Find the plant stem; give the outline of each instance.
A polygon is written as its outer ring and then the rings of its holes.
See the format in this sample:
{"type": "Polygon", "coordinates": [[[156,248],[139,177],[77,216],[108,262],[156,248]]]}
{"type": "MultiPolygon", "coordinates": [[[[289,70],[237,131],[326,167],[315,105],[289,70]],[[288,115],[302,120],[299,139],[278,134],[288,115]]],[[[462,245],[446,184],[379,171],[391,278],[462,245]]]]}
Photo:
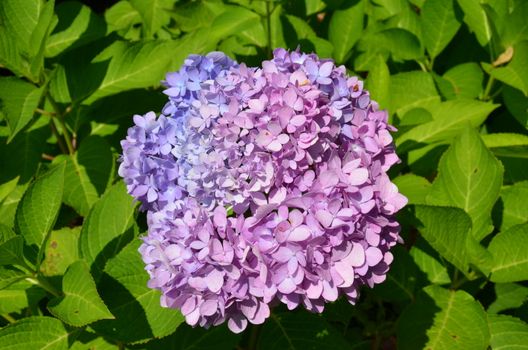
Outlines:
{"type": "Polygon", "coordinates": [[[428,71],[433,71],[433,68],[435,59],[434,57],[430,59],[431,60],[426,63],[428,63],[427,65],[428,71]]]}
{"type": "Polygon", "coordinates": [[[35,111],[36,112],[43,115],[53,116],[57,114],[54,112],[45,111],[45,110],[38,108],[36,108],[35,111]]]}
{"type": "Polygon", "coordinates": [[[72,139],[67,128],[66,123],[65,123],[63,114],[61,112],[60,108],[56,102],[51,96],[48,92],[47,97],[50,103],[55,111],[56,115],[56,119],[59,123],[61,126],[68,151],[68,153],[73,154],[75,150],[72,143],[72,139]]]}
{"type": "Polygon", "coordinates": [[[65,145],[63,140],[58,131],[56,127],[53,119],[51,119],[50,122],[50,127],[52,131],[52,133],[55,137],[57,139],[57,143],[62,153],[67,154],[68,152],[68,150],[65,145]]]}
{"type": "Polygon", "coordinates": [[[15,323],[16,321],[17,320],[13,318],[13,317],[6,313],[7,314],[1,314],[2,317],[10,323],[15,323]]]}
{"type": "Polygon", "coordinates": [[[271,59],[273,51],[272,46],[271,24],[271,19],[270,0],[266,1],[266,20],[267,26],[266,24],[267,35],[267,39],[268,43],[267,47],[268,51],[268,55],[271,59]]]}
{"type": "Polygon", "coordinates": [[[56,297],[60,297],[62,293],[59,291],[46,280],[37,276],[36,277],[28,278],[26,279],[31,283],[37,285],[56,297]]]}
{"type": "Polygon", "coordinates": [[[258,341],[261,329],[261,325],[252,325],[251,328],[250,333],[250,337],[248,346],[248,350],[256,350],[258,345],[258,341]]]}
{"type": "Polygon", "coordinates": [[[428,69],[424,63],[420,61],[416,60],[416,62],[424,72],[428,72],[428,69]]]}
{"type": "Polygon", "coordinates": [[[482,97],[481,100],[485,101],[489,100],[489,95],[491,91],[495,78],[492,76],[490,76],[486,86],[482,97]]]}

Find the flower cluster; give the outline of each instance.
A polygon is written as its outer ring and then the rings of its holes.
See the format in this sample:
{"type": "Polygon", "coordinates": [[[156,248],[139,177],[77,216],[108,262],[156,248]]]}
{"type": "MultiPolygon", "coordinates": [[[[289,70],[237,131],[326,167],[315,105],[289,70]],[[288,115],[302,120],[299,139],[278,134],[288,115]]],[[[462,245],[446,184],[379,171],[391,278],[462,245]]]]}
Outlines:
{"type": "Polygon", "coordinates": [[[399,226],[393,215],[407,203],[385,172],[399,160],[395,153],[385,110],[381,112],[357,78],[347,76],[344,66],[336,67],[332,60],[321,60],[315,55],[276,49],[272,60],[264,62],[259,69],[236,64],[221,53],[190,57],[179,72],[167,74],[166,82],[169,101],[158,118],[153,113],[134,117],[135,125],[122,143],[123,153],[120,174],[126,181],[130,194],[141,201],[147,213],[149,231],[140,250],[150,276],[149,287],[161,290],[163,306],[180,309],[190,325],[210,326],[227,322],[231,331],[240,332],[250,323],[259,324],[269,317],[271,304],[282,301],[290,310],[302,305],[313,312],[322,312],[325,304],[343,295],[353,304],[362,285],[373,286],[384,281],[393,257],[389,250],[399,241],[399,226]]]}

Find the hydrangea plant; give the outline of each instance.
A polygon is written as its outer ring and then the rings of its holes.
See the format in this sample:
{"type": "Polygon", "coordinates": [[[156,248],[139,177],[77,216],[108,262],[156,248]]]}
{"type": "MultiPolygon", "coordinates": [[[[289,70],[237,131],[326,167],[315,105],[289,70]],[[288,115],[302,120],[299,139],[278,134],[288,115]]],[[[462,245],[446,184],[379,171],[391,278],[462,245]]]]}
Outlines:
{"type": "Polygon", "coordinates": [[[528,344],[528,111],[528,2],[526,0],[67,0],[0,0],[0,349],[22,350],[299,349],[410,349],[515,349],[528,344]]]}
{"type": "Polygon", "coordinates": [[[121,143],[123,152],[119,173],[125,180],[129,193],[142,203],[142,208],[147,211],[148,233],[140,250],[150,276],[149,287],[160,289],[162,306],[180,309],[188,324],[207,327],[227,322],[233,332],[242,332],[248,323],[261,324],[270,316],[270,306],[281,301],[291,310],[301,305],[311,311],[322,312],[326,303],[336,301],[341,294],[355,304],[361,285],[373,286],[384,281],[393,257],[390,250],[399,240],[399,226],[393,215],[408,202],[386,175],[389,168],[399,160],[395,153],[387,111],[381,111],[357,77],[348,77],[344,66],[336,67],[332,60],[321,60],[315,55],[276,49],[272,58],[255,69],[236,63],[221,53],[214,52],[204,56],[190,55],[179,71],[167,74],[164,93],[170,98],[159,118],[152,112],[134,116],[134,125],[121,143]]]}

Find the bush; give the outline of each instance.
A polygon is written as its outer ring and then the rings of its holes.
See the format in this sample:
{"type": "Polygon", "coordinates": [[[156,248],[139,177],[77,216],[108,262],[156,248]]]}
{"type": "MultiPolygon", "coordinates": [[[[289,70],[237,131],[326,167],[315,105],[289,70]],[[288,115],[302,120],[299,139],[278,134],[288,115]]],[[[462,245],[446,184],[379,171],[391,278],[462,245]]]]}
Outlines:
{"type": "Polygon", "coordinates": [[[286,348],[349,349],[461,349],[514,348],[528,345],[528,200],[528,73],[528,2],[521,0],[287,0],[175,1],[121,0],[103,9],[105,2],[22,0],[0,1],[0,325],[0,349],[281,349],[286,348]],[[140,235],[147,230],[146,219],[117,176],[118,156],[132,115],[160,109],[166,101],[160,83],[166,72],[178,70],[186,56],[217,50],[255,67],[277,47],[312,52],[346,66],[349,74],[362,78],[373,99],[390,112],[390,122],[399,129],[393,135],[401,163],[391,169],[391,176],[410,204],[398,214],[404,243],[393,249],[395,257],[386,281],[372,289],[364,288],[355,306],[342,299],[326,306],[323,315],[277,306],[265,324],[236,335],[223,326],[206,329],[188,327],[179,311],[160,307],[159,292],[147,287],[148,276],[138,251],[140,235]]]}

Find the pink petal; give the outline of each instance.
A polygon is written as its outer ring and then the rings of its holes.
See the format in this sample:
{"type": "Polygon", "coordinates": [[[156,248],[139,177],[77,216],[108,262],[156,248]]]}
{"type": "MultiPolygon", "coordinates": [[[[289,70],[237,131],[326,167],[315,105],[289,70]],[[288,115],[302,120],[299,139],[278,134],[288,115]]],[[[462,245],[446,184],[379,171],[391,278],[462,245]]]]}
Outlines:
{"type": "Polygon", "coordinates": [[[326,228],[330,227],[334,218],[334,217],[329,211],[325,210],[318,210],[315,215],[318,221],[326,228]]]}
{"type": "Polygon", "coordinates": [[[260,113],[264,111],[264,104],[261,100],[257,99],[252,99],[248,101],[248,106],[254,111],[258,113],[260,113]]]}
{"type": "Polygon", "coordinates": [[[290,120],[294,113],[292,109],[289,107],[283,107],[278,111],[278,115],[279,121],[283,129],[284,128],[288,125],[288,124],[290,120]]]}
{"type": "Polygon", "coordinates": [[[293,209],[289,214],[289,220],[292,226],[295,227],[299,226],[304,220],[304,215],[297,209],[293,209]]]}
{"type": "Polygon", "coordinates": [[[207,300],[201,304],[200,307],[200,313],[204,316],[210,316],[214,314],[217,310],[218,306],[218,304],[216,300],[207,300]]]}
{"type": "Polygon", "coordinates": [[[251,320],[253,324],[262,324],[270,315],[270,311],[269,306],[265,303],[260,302],[256,313],[255,314],[253,319],[251,320]]]}
{"type": "Polygon", "coordinates": [[[268,145],[273,141],[273,137],[271,133],[267,130],[262,130],[259,134],[256,139],[256,143],[260,146],[264,147],[268,145]]]}
{"type": "Polygon", "coordinates": [[[287,193],[287,192],[286,188],[282,187],[275,191],[273,191],[271,192],[269,198],[269,203],[272,204],[280,204],[285,200],[287,193]]]}
{"type": "Polygon", "coordinates": [[[374,266],[378,264],[383,258],[383,255],[381,251],[376,247],[370,247],[365,250],[367,264],[370,266],[374,266]]]}
{"type": "Polygon", "coordinates": [[[281,247],[274,253],[273,254],[273,258],[274,258],[279,262],[288,262],[295,254],[289,248],[285,247],[281,247]]]}
{"type": "Polygon", "coordinates": [[[187,315],[196,309],[196,297],[189,297],[191,298],[187,298],[181,308],[181,311],[183,315],[187,315]]]}
{"type": "Polygon", "coordinates": [[[357,186],[363,184],[367,181],[369,174],[367,169],[363,168],[359,168],[350,172],[349,177],[349,184],[353,186],[357,186]]]}
{"type": "Polygon", "coordinates": [[[189,123],[192,127],[199,128],[203,123],[204,122],[203,119],[196,117],[192,117],[194,118],[190,118],[189,123]]]}
{"type": "Polygon", "coordinates": [[[215,208],[214,212],[213,221],[215,225],[221,227],[225,227],[227,224],[227,213],[224,207],[218,206],[220,207],[215,208]]]}
{"type": "Polygon", "coordinates": [[[292,278],[288,277],[287,276],[277,287],[277,288],[281,293],[288,294],[293,292],[294,290],[295,292],[296,287],[295,283],[294,283],[292,278]]]}
{"type": "Polygon", "coordinates": [[[308,284],[308,286],[306,289],[306,295],[311,299],[318,299],[321,295],[323,290],[323,286],[321,282],[319,280],[315,285],[313,282],[308,284]]]}
{"type": "Polygon", "coordinates": [[[329,61],[322,64],[319,68],[319,76],[324,77],[328,77],[331,73],[332,70],[334,66],[333,62],[329,61]]]}
{"type": "Polygon", "coordinates": [[[350,265],[354,267],[358,267],[362,266],[365,262],[365,252],[361,244],[355,243],[353,243],[353,247],[349,255],[344,259],[342,260],[346,260],[350,265]]]}
{"type": "Polygon", "coordinates": [[[273,141],[267,145],[267,149],[273,152],[277,152],[281,150],[282,148],[282,144],[277,140],[275,140],[273,141]]]}
{"type": "Polygon", "coordinates": [[[337,300],[338,296],[338,291],[336,286],[325,280],[324,279],[322,283],[323,285],[323,290],[322,294],[323,298],[327,300],[328,301],[333,301],[337,300]]]}
{"type": "Polygon", "coordinates": [[[338,286],[343,288],[352,286],[352,285],[354,281],[354,270],[352,266],[350,265],[345,261],[339,261],[335,263],[335,269],[342,278],[344,282],[338,286]]]}
{"type": "Polygon", "coordinates": [[[193,326],[197,324],[200,318],[200,312],[199,308],[196,308],[196,309],[186,316],[186,321],[189,325],[193,326]]]}
{"type": "Polygon", "coordinates": [[[282,144],[287,144],[285,143],[289,142],[289,136],[285,134],[281,134],[277,136],[277,141],[281,143],[282,144]]]}
{"type": "Polygon", "coordinates": [[[290,234],[288,238],[288,241],[299,242],[303,241],[311,237],[311,231],[308,226],[304,225],[301,225],[294,229],[293,230],[290,234]]]}
{"type": "Polygon", "coordinates": [[[228,321],[228,327],[232,332],[237,334],[242,332],[243,331],[244,331],[247,326],[248,322],[246,318],[240,315],[233,315],[228,321]]]}
{"type": "Polygon", "coordinates": [[[222,287],[224,282],[223,273],[216,269],[212,271],[205,277],[205,281],[209,290],[210,290],[214,293],[217,293],[222,287]]]}
{"type": "Polygon", "coordinates": [[[306,117],[303,115],[295,115],[290,121],[291,124],[294,125],[298,127],[303,125],[306,121],[306,117]]]}
{"type": "Polygon", "coordinates": [[[288,106],[293,108],[295,103],[297,99],[297,95],[293,88],[290,88],[284,93],[283,98],[284,101],[288,106]]]}

